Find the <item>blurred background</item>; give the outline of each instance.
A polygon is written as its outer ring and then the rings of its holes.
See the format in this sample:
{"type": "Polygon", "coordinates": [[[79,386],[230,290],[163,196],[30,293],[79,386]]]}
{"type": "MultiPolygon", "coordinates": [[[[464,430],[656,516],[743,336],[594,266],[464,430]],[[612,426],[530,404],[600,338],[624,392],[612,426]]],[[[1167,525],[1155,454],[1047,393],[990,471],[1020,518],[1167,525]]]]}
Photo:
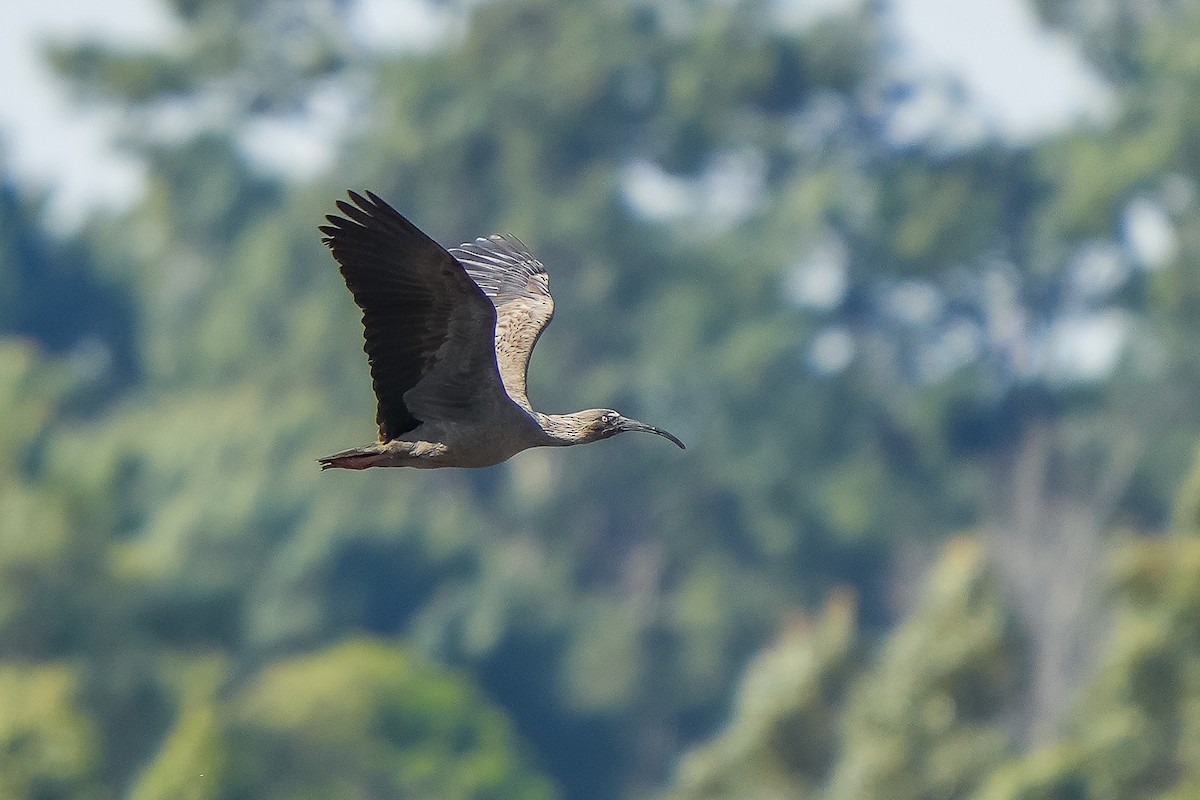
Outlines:
{"type": "Polygon", "coordinates": [[[10,7],[0,43],[0,519],[0,798],[170,799],[351,798],[1063,800],[1200,797],[1200,236],[1200,4],[1167,0],[444,0],[81,0],[10,7]],[[375,190],[447,246],[498,230],[520,235],[550,268],[559,312],[532,365],[531,398],[545,411],[608,405],[677,433],[688,451],[638,436],[578,449],[528,452],[489,470],[318,472],[314,458],[373,438],[373,403],[356,310],[315,229],[347,188],[375,190]]]}

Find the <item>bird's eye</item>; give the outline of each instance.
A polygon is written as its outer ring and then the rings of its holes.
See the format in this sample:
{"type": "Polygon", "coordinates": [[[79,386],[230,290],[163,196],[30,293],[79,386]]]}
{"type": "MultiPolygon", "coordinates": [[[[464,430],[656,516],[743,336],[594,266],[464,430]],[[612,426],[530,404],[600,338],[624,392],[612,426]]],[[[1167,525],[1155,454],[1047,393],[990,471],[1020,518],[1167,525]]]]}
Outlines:
{"type": "Polygon", "coordinates": [[[615,420],[614,415],[606,413],[601,416],[601,422],[606,425],[611,425],[615,420]]]}

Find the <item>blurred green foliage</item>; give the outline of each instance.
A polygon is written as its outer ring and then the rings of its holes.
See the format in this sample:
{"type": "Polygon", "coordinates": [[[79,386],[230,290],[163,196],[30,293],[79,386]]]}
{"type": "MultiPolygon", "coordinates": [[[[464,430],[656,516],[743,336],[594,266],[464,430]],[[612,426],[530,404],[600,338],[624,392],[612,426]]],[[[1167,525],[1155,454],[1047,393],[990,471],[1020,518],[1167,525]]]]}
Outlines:
{"type": "Polygon", "coordinates": [[[80,681],[78,669],[63,664],[43,663],[32,669],[19,663],[0,664],[0,769],[0,796],[8,798],[92,798],[102,796],[99,780],[98,745],[94,721],[79,706],[80,681]]]}
{"type": "MultiPolygon", "coordinates": [[[[1198,789],[1195,711],[1199,694],[1195,629],[1200,570],[1196,526],[1191,522],[1161,539],[1131,540],[1114,552],[1111,575],[1116,591],[1113,623],[1099,669],[1086,686],[1060,740],[1019,755],[1009,713],[1019,706],[1023,680],[1029,675],[1028,650],[979,539],[952,540],[930,574],[924,597],[911,617],[885,638],[874,661],[846,661],[846,634],[830,638],[830,625],[847,630],[839,613],[792,633],[758,655],[749,667],[732,723],[717,738],[685,756],[667,798],[749,797],[886,798],[957,797],[985,800],[1067,800],[1074,798],[1189,797],[1198,789]],[[778,734],[785,721],[801,721],[785,738],[778,734]]],[[[1196,505],[1196,478],[1181,502],[1196,505]]]]}
{"type": "Polygon", "coordinates": [[[221,660],[210,659],[175,665],[183,699],[173,727],[158,753],[139,776],[131,795],[140,798],[247,798],[368,797],[513,798],[544,800],[557,796],[550,783],[527,765],[503,712],[489,705],[469,684],[394,645],[376,640],[348,640],[325,650],[274,662],[232,693],[220,693],[221,660]]]}
{"type": "Polygon", "coordinates": [[[1114,86],[1116,117],[1023,146],[987,138],[953,147],[888,139],[889,80],[875,8],[851,9],[798,27],[779,21],[776,3],[498,1],[459,7],[464,28],[430,50],[365,51],[345,33],[342,3],[172,2],[181,33],[165,52],[134,53],[94,43],[56,47],[51,57],[82,96],[120,108],[126,146],[148,164],[148,193],[134,210],[61,240],[38,227],[39,204],[6,185],[0,196],[0,798],[529,797],[1075,798],[1184,797],[1197,788],[1198,477],[1182,482],[1200,433],[1196,189],[1197,14],[1166,7],[1099,27],[1080,2],[1040,3],[1047,20],[1072,33],[1114,86]],[[531,396],[548,411],[609,404],[680,434],[687,454],[642,440],[521,456],[485,472],[320,474],[312,459],[371,437],[372,400],[354,307],[314,229],[347,186],[376,190],[446,245],[502,229],[522,236],[551,268],[559,314],[532,367],[531,396]],[[248,155],[244,135],[258,123],[303,118],[313,95],[342,92],[353,123],[330,171],[308,179],[270,173],[248,155]],[[1088,374],[1060,331],[1099,320],[1121,331],[1120,357],[1088,374]],[[1138,214],[1166,222],[1171,246],[1147,251],[1133,229],[1138,214]]]}

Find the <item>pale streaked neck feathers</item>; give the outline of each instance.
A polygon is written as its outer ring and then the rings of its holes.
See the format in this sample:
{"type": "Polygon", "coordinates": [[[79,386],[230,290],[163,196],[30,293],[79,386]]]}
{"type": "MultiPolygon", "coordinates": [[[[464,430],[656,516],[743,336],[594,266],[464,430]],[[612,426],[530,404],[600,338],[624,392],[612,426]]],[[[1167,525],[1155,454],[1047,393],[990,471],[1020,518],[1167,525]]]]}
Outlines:
{"type": "Polygon", "coordinates": [[[540,412],[532,412],[535,418],[546,437],[548,446],[566,446],[591,442],[600,438],[599,433],[591,427],[595,419],[594,414],[585,411],[566,414],[548,414],[540,412]]]}

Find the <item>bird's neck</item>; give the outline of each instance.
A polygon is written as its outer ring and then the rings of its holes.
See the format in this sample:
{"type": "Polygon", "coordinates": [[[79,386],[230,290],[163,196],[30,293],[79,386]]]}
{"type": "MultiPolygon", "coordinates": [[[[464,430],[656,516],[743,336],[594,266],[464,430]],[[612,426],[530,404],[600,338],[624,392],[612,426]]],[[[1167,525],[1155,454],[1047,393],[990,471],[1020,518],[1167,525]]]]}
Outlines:
{"type": "Polygon", "coordinates": [[[535,411],[535,417],[545,437],[544,446],[567,446],[584,443],[589,440],[580,437],[583,426],[579,414],[547,414],[535,411]]]}

